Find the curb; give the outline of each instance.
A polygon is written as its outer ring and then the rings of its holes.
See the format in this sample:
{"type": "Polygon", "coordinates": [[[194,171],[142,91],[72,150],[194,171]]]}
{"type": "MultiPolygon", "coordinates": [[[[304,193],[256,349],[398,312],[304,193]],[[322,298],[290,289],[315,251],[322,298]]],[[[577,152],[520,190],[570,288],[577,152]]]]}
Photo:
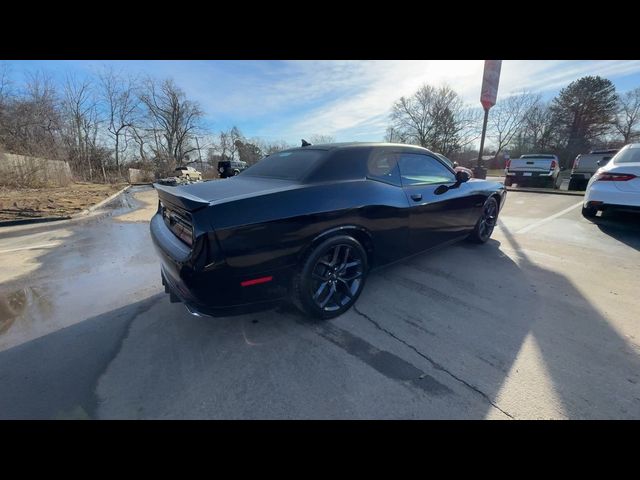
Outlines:
{"type": "Polygon", "coordinates": [[[68,220],[72,218],[72,216],[63,216],[59,217],[38,217],[21,219],[13,220],[8,220],[0,221],[0,228],[5,227],[22,225],[29,224],[45,223],[63,220],[68,220]]]}
{"type": "Polygon", "coordinates": [[[71,218],[75,218],[87,215],[91,212],[101,207],[110,202],[130,188],[133,185],[128,185],[110,196],[94,205],[91,206],[79,213],[71,215],[71,218]]]}
{"type": "Polygon", "coordinates": [[[584,196],[584,192],[576,191],[568,191],[547,189],[535,188],[530,188],[526,187],[524,188],[520,188],[506,187],[507,191],[519,192],[536,193],[542,193],[560,195],[580,196],[584,196]]]}
{"type": "Polygon", "coordinates": [[[29,225],[35,224],[69,220],[73,220],[78,218],[87,216],[92,212],[110,202],[134,185],[128,185],[105,199],[78,213],[71,215],[55,217],[38,217],[4,221],[0,221],[0,232],[3,227],[7,227],[29,225]]]}

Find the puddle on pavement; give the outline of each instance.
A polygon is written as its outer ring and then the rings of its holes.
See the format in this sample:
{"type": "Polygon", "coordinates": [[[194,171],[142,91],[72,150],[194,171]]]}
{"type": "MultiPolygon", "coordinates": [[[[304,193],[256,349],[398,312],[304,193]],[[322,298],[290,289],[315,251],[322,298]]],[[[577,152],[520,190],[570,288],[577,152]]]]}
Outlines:
{"type": "Polygon", "coordinates": [[[52,304],[44,289],[39,289],[32,287],[27,287],[7,293],[0,292],[0,336],[9,331],[16,323],[29,323],[22,326],[29,328],[34,316],[45,317],[50,315],[52,311],[52,304]]]}
{"type": "MultiPolygon", "coordinates": [[[[138,202],[131,197],[135,190],[126,199],[111,203],[111,213],[106,217],[96,217],[67,227],[68,235],[54,248],[27,250],[10,254],[15,261],[11,269],[15,275],[5,281],[0,281],[0,351],[7,349],[46,334],[153,295],[161,291],[158,260],[153,250],[147,224],[141,223],[114,221],[113,214],[135,212],[138,202]],[[36,268],[28,268],[24,259],[29,259],[36,268]]],[[[47,234],[44,239],[51,242],[47,234]]]]}

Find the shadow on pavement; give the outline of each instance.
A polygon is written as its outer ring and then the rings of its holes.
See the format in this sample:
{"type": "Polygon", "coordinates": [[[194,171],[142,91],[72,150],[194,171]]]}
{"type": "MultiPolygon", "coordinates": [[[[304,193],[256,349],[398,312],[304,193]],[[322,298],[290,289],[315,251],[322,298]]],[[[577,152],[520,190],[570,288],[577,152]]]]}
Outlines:
{"type": "Polygon", "coordinates": [[[95,391],[99,377],[117,354],[134,318],[147,310],[164,295],[156,296],[86,320],[77,324],[4,351],[0,353],[0,419],[18,419],[95,418],[97,403],[95,391]]]}
{"type": "Polygon", "coordinates": [[[561,273],[543,268],[530,260],[506,227],[501,227],[510,247],[516,252],[513,260],[500,250],[500,242],[493,240],[483,246],[465,244],[431,255],[425,255],[371,277],[357,308],[395,337],[401,339],[427,359],[434,367],[456,379],[464,379],[468,387],[489,400],[493,406],[481,411],[470,405],[472,418],[485,418],[494,406],[513,418],[640,418],[640,392],[638,388],[640,365],[638,353],[610,324],[582,293],[561,273]]]}
{"type": "Polygon", "coordinates": [[[608,211],[601,214],[603,215],[592,220],[602,232],[639,251],[640,251],[640,213],[627,212],[621,211],[608,211]]]}

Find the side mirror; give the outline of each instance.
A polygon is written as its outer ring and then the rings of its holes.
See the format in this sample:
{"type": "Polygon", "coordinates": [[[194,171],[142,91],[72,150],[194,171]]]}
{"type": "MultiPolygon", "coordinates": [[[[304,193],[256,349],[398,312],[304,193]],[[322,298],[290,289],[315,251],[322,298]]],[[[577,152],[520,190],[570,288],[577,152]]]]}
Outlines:
{"type": "Polygon", "coordinates": [[[456,182],[458,183],[462,183],[466,182],[470,179],[470,175],[465,171],[460,170],[456,172],[456,182]]]}

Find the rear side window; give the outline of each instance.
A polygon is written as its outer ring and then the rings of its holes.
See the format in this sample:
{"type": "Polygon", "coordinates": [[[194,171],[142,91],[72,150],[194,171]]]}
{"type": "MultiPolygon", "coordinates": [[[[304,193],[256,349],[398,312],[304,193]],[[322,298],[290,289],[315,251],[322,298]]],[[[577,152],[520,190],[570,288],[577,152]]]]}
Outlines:
{"type": "Polygon", "coordinates": [[[398,155],[386,152],[371,155],[367,161],[367,177],[374,180],[380,181],[394,185],[399,186],[401,185],[400,173],[398,165],[398,155]]]}
{"type": "Polygon", "coordinates": [[[433,157],[422,154],[416,154],[404,153],[399,155],[399,167],[403,186],[425,184],[438,184],[455,182],[455,175],[439,161],[433,157]]]}
{"type": "Polygon", "coordinates": [[[640,148],[624,148],[617,154],[613,157],[613,161],[615,164],[632,163],[640,162],[640,148]]]}
{"type": "Polygon", "coordinates": [[[304,149],[306,150],[298,150],[277,152],[263,159],[254,165],[241,172],[242,175],[293,180],[301,180],[318,162],[327,152],[323,150],[304,149]]]}

